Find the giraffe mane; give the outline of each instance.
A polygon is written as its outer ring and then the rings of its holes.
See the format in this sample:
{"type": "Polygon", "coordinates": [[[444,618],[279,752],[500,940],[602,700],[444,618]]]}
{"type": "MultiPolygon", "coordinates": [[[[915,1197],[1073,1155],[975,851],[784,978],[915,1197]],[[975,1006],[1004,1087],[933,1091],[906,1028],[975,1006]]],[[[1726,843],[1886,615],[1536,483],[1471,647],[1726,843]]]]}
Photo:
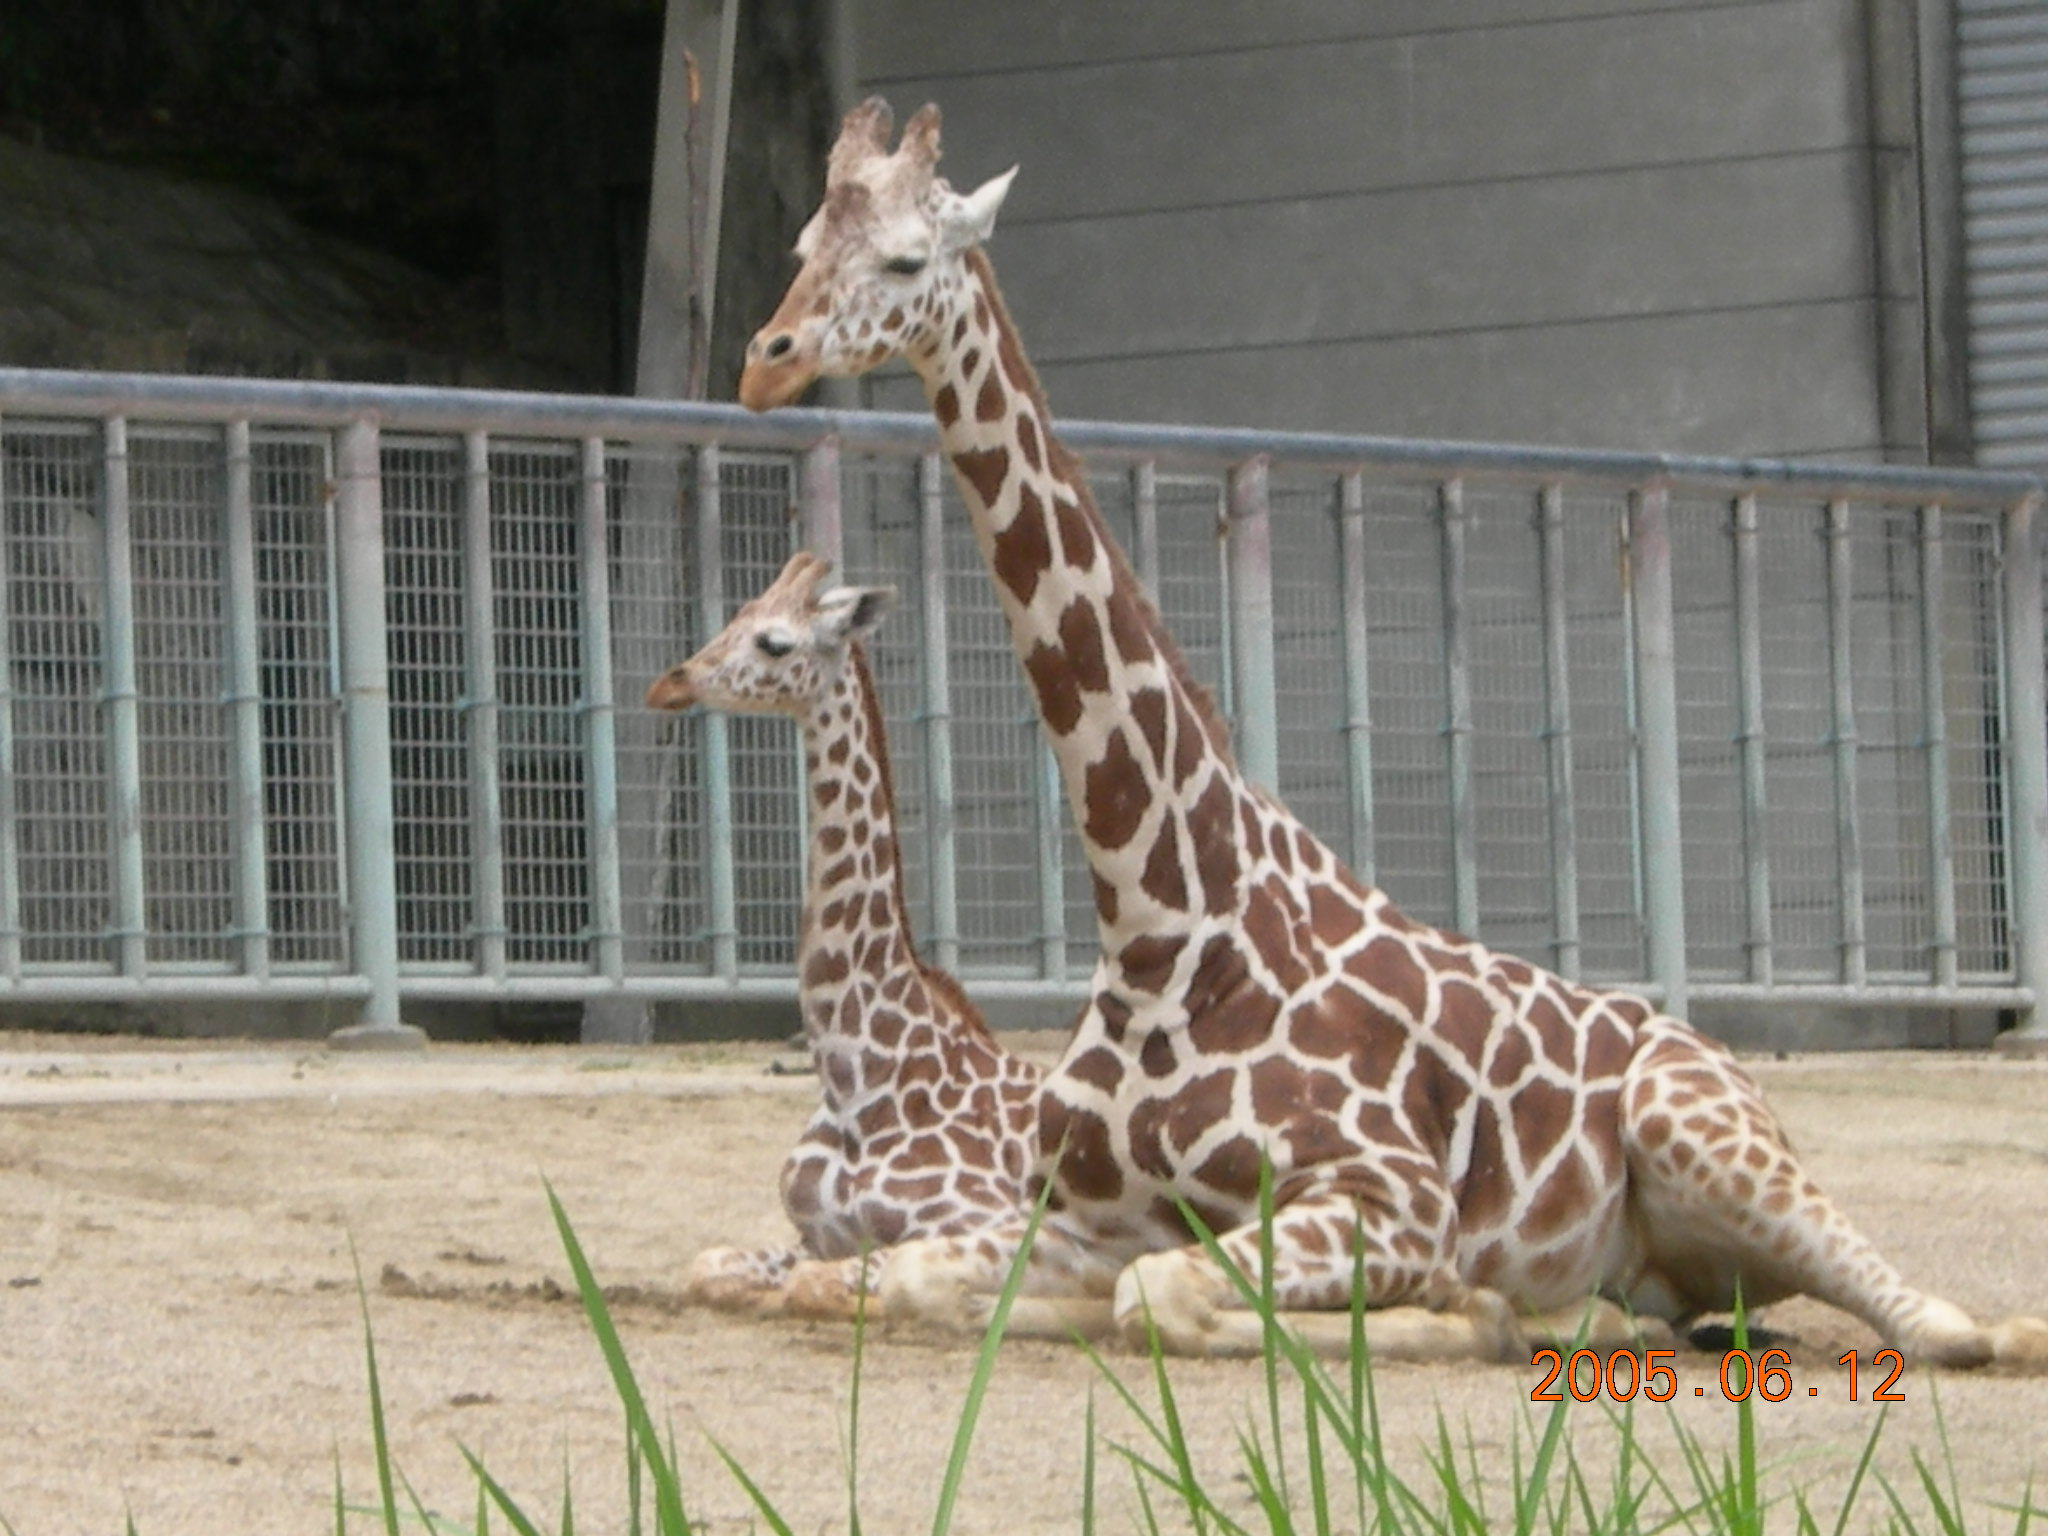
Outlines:
{"type": "Polygon", "coordinates": [[[1052,429],[1054,419],[1037,373],[1020,344],[990,260],[978,245],[964,253],[969,266],[980,278],[989,300],[998,335],[1003,369],[1013,386],[1021,388],[1039,414],[1049,469],[1073,489],[1083,513],[1109,557],[1117,581],[1131,593],[1154,646],[1174,679],[1187,695],[1215,748],[1226,760],[1233,759],[1231,734],[1208,688],[1193,676],[1191,667],[1149,593],[1133,571],[1119,541],[1113,538],[1096,504],[1082,463],[1059,439],[1052,429]]]}
{"type": "MultiPolygon", "coordinates": [[[[900,923],[904,943],[914,966],[930,991],[950,1006],[959,1024],[993,1043],[993,1035],[981,1012],[952,973],[928,963],[920,953],[907,919],[908,907],[904,878],[904,863],[899,842],[892,860],[891,895],[900,923]]],[[[848,647],[848,665],[854,670],[878,777],[879,792],[892,813],[896,804],[890,754],[876,687],[863,643],[855,639],[848,647]]]]}

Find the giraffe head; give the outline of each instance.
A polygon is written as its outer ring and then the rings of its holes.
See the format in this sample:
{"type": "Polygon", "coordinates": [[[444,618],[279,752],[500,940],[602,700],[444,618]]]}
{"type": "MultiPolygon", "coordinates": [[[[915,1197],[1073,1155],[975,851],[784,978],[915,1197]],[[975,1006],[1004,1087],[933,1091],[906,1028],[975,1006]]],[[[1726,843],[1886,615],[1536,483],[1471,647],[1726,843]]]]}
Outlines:
{"type": "Polygon", "coordinates": [[[844,672],[853,643],[873,630],[894,598],[894,588],[822,588],[831,564],[807,551],[792,557],[773,584],[741,608],[722,632],[692,657],[669,669],[650,686],[645,703],[654,710],[680,711],[697,704],[740,713],[783,713],[800,719],[826,696],[844,672]]]}
{"type": "Polygon", "coordinates": [[[751,341],[739,389],[741,402],[757,412],[790,403],[819,376],[852,377],[900,355],[914,358],[936,344],[965,290],[964,255],[989,235],[1016,168],[963,195],[932,173],[940,153],[940,115],[935,105],[925,105],[909,121],[895,150],[889,148],[892,112],[879,97],[848,112],[828,162],[825,199],[795,242],[801,268],[775,314],[751,341]]]}

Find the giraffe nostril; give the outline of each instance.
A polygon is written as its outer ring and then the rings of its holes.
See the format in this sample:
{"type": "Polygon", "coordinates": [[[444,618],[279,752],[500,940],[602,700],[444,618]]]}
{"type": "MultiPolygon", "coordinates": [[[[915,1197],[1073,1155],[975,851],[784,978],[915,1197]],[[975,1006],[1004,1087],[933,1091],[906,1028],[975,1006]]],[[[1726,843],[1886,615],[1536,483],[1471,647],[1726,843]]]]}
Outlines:
{"type": "Polygon", "coordinates": [[[794,337],[790,332],[784,332],[771,339],[766,345],[763,355],[768,361],[777,361],[787,356],[794,348],[794,337]]]}

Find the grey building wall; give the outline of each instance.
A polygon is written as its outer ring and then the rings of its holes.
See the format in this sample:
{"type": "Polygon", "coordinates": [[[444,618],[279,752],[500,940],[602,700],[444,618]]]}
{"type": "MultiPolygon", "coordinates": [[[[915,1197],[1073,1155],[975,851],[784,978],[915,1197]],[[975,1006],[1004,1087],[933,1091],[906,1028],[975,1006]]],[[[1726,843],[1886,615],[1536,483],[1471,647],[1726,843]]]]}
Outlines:
{"type": "MultiPolygon", "coordinates": [[[[1798,456],[1917,457],[1926,452],[1920,130],[1920,11],[1910,0],[1379,0],[1295,0],[1291,3],[877,0],[854,9],[852,74],[906,113],[928,98],[946,111],[947,173],[961,186],[1022,162],[992,253],[1031,350],[1060,414],[1798,456]]],[[[866,386],[874,404],[914,404],[915,385],[899,375],[866,386]]]]}

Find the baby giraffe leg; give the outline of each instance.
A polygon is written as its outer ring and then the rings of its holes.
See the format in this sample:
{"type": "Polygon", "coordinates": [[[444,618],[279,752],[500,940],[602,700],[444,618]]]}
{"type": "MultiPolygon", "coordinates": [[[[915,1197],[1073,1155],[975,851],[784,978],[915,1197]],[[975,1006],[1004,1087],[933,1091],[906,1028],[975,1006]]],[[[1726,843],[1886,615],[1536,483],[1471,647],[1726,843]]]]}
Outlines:
{"type": "Polygon", "coordinates": [[[730,1312],[772,1313],[782,1309],[784,1283],[802,1258],[795,1249],[747,1249],[725,1246],[701,1250],[688,1264],[681,1279],[684,1303],[730,1312]]]}

